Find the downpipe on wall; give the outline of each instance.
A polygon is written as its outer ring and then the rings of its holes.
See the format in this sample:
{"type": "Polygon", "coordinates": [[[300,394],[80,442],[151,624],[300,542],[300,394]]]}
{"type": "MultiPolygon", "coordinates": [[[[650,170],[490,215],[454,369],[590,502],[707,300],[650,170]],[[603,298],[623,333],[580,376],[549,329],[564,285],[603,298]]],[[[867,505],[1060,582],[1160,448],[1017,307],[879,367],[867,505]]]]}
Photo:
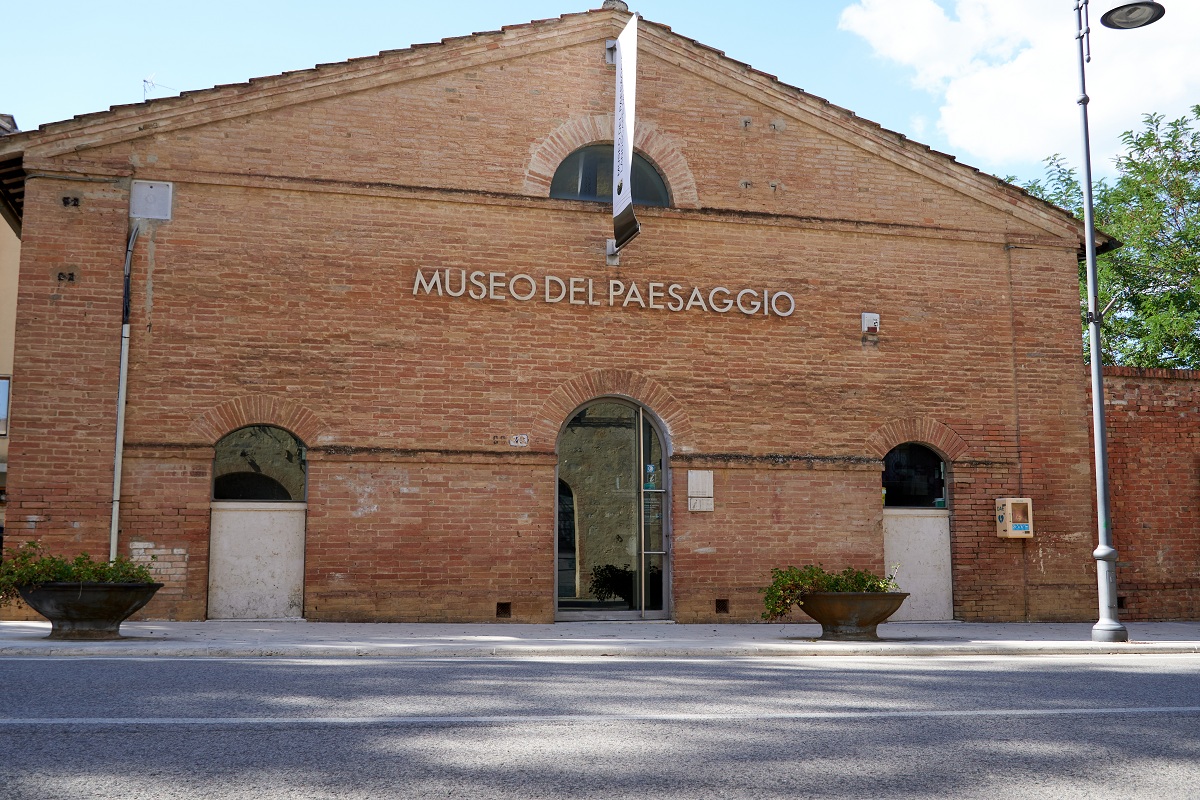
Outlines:
{"type": "Polygon", "coordinates": [[[115,560],[118,552],[119,518],[119,510],[122,479],[123,447],[130,341],[131,275],[131,265],[132,257],[140,232],[140,221],[133,219],[124,260],[124,270],[121,342],[114,455],[112,504],[110,530],[109,560],[115,560]]]}

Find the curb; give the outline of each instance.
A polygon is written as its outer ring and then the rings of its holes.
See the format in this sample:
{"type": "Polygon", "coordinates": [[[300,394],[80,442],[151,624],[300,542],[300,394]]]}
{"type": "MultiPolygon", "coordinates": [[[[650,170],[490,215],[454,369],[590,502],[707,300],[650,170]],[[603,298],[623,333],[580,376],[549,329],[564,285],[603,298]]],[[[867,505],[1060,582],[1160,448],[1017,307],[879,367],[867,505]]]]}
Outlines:
{"type": "Polygon", "coordinates": [[[728,646],[640,644],[505,645],[493,646],[465,645],[399,645],[395,646],[329,645],[163,645],[119,642],[30,645],[13,644],[0,646],[0,657],[101,658],[410,658],[438,659],[461,658],[692,658],[843,657],[1066,656],[1093,655],[1167,655],[1200,653],[1200,642],[1143,642],[1115,643],[1071,642],[873,643],[821,643],[814,641],[791,644],[733,645],[728,646]]]}

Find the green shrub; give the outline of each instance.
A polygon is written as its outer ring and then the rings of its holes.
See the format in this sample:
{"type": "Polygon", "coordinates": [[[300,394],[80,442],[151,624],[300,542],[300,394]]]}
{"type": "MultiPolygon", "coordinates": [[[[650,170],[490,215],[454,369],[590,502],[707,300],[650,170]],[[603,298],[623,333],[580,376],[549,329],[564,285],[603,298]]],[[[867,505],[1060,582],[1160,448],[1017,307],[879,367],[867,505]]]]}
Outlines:
{"type": "MultiPolygon", "coordinates": [[[[589,591],[598,601],[606,601],[615,597],[619,597],[628,604],[630,608],[634,608],[637,592],[635,584],[637,576],[635,571],[626,564],[622,567],[611,564],[593,566],[589,580],[589,591]]],[[[649,602],[661,604],[662,588],[662,570],[655,565],[649,565],[646,575],[646,594],[649,602]]]]}
{"type": "Polygon", "coordinates": [[[804,595],[813,592],[888,592],[897,590],[894,572],[883,578],[868,571],[847,568],[838,573],[827,572],[820,564],[810,564],[800,568],[790,566],[785,569],[773,569],[771,584],[760,590],[764,595],[765,610],[761,617],[767,621],[776,621],[788,615],[794,607],[802,605],[804,595]]]}
{"type": "Polygon", "coordinates": [[[20,599],[17,587],[33,587],[50,582],[147,583],[154,582],[148,565],[134,563],[122,555],[113,561],[95,561],[86,552],[69,560],[59,556],[47,555],[39,544],[31,541],[18,548],[9,548],[0,562],[0,607],[20,599]]]}
{"type": "Polygon", "coordinates": [[[610,564],[594,566],[591,571],[589,582],[589,591],[597,600],[605,601],[615,597],[619,597],[628,603],[632,604],[634,596],[634,573],[627,565],[620,567],[610,564]]]}

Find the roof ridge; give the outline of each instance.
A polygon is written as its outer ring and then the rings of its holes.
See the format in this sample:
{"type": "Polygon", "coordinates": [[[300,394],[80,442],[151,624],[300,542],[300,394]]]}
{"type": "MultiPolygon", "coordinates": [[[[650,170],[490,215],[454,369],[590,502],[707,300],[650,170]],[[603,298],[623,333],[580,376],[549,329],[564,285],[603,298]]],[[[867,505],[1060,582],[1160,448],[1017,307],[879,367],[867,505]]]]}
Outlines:
{"type": "MultiPolygon", "coordinates": [[[[340,80],[369,79],[374,68],[387,71],[390,61],[409,58],[431,49],[478,44],[483,40],[603,16],[622,21],[632,14],[606,2],[604,7],[503,26],[499,29],[445,37],[435,42],[422,42],[369,55],[248,79],[242,82],[185,91],[178,95],[113,106],[106,110],[77,115],[70,119],[41,125],[35,130],[13,133],[0,139],[0,154],[22,152],[26,142],[60,143],[95,124],[97,136],[105,136],[106,130],[128,130],[124,127],[140,118],[145,121],[132,136],[162,123],[187,125],[188,114],[265,99],[299,85],[317,89],[340,80]],[[321,84],[313,84],[314,78],[321,78],[321,84]]],[[[942,180],[985,183],[1019,203],[1035,205],[1068,225],[1079,222],[1068,212],[1008,182],[854,112],[730,56],[720,49],[679,33],[667,25],[637,15],[665,46],[674,45],[681,56],[689,49],[705,54],[749,79],[748,86],[764,81],[777,91],[788,96],[830,124],[868,136],[894,155],[884,157],[895,159],[904,153],[944,176],[942,180]]],[[[80,140],[74,149],[82,149],[97,142],[80,140]]]]}
{"type": "Polygon", "coordinates": [[[204,95],[247,89],[279,82],[283,79],[296,81],[322,73],[331,74],[338,70],[348,71],[353,67],[362,67],[367,62],[403,57],[428,48],[445,47],[486,37],[499,36],[518,30],[561,23],[574,18],[594,15],[621,13],[602,9],[591,9],[579,12],[570,12],[559,16],[502,26],[498,29],[444,37],[438,41],[413,43],[406,47],[384,50],[374,54],[353,57],[340,61],[319,63],[309,67],[287,70],[277,73],[249,78],[244,81],[214,85],[210,87],[182,91],[174,96],[147,99],[140,102],[116,104],[106,109],[78,114],[68,119],[43,123],[35,129],[13,132],[11,136],[27,140],[39,138],[39,134],[51,134],[62,127],[97,121],[101,118],[123,113],[132,114],[153,109],[166,109],[188,105],[184,100],[194,103],[204,95]]]}

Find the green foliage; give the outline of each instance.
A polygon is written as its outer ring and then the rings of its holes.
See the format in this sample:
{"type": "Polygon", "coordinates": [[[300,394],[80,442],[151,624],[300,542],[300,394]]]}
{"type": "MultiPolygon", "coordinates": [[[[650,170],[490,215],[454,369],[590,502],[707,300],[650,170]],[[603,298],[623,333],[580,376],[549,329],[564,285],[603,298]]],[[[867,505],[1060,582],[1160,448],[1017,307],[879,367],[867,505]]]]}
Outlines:
{"type": "MultiPolygon", "coordinates": [[[[1098,257],[1099,308],[1104,310],[1103,363],[1128,366],[1200,369],[1200,131],[1193,126],[1200,121],[1200,104],[1187,116],[1167,123],[1160,114],[1145,115],[1143,130],[1122,135],[1125,152],[1116,159],[1118,178],[1112,186],[1102,181],[1093,189],[1096,227],[1123,242],[1123,247],[1098,257]]],[[[1023,187],[1032,194],[1067,209],[1082,218],[1083,194],[1077,174],[1057,155],[1046,160],[1047,174],[1044,181],[1032,181],[1023,187]]],[[[1086,285],[1081,264],[1081,319],[1086,320],[1086,285]]]]}
{"type": "MultiPolygon", "coordinates": [[[[1067,166],[1065,159],[1059,153],[1045,159],[1046,171],[1045,181],[1035,180],[1023,184],[1023,188],[1034,196],[1067,210],[1082,220],[1084,199],[1081,184],[1074,169],[1067,166]]],[[[1102,191],[1105,185],[1102,180],[1095,188],[1094,192],[1102,191]]],[[[1012,175],[1006,179],[1011,182],[1016,182],[1016,178],[1012,175]]]]}
{"type": "Polygon", "coordinates": [[[772,569],[772,583],[759,591],[764,594],[765,610],[761,617],[767,621],[776,621],[788,615],[794,607],[802,605],[804,595],[813,592],[889,592],[898,590],[894,572],[882,578],[868,571],[847,568],[838,573],[827,572],[820,564],[810,564],[800,568],[790,566],[785,569],[772,569]]]}
{"type": "Polygon", "coordinates": [[[122,556],[113,561],[95,561],[85,552],[70,560],[59,556],[47,555],[39,544],[31,541],[18,548],[9,548],[0,562],[0,607],[20,599],[17,587],[29,587],[51,582],[146,583],[154,582],[148,565],[134,563],[122,556]]]}
{"type": "Polygon", "coordinates": [[[628,603],[633,604],[634,594],[633,571],[626,566],[621,568],[611,564],[593,566],[589,580],[589,591],[597,600],[605,601],[619,596],[628,603]]]}

